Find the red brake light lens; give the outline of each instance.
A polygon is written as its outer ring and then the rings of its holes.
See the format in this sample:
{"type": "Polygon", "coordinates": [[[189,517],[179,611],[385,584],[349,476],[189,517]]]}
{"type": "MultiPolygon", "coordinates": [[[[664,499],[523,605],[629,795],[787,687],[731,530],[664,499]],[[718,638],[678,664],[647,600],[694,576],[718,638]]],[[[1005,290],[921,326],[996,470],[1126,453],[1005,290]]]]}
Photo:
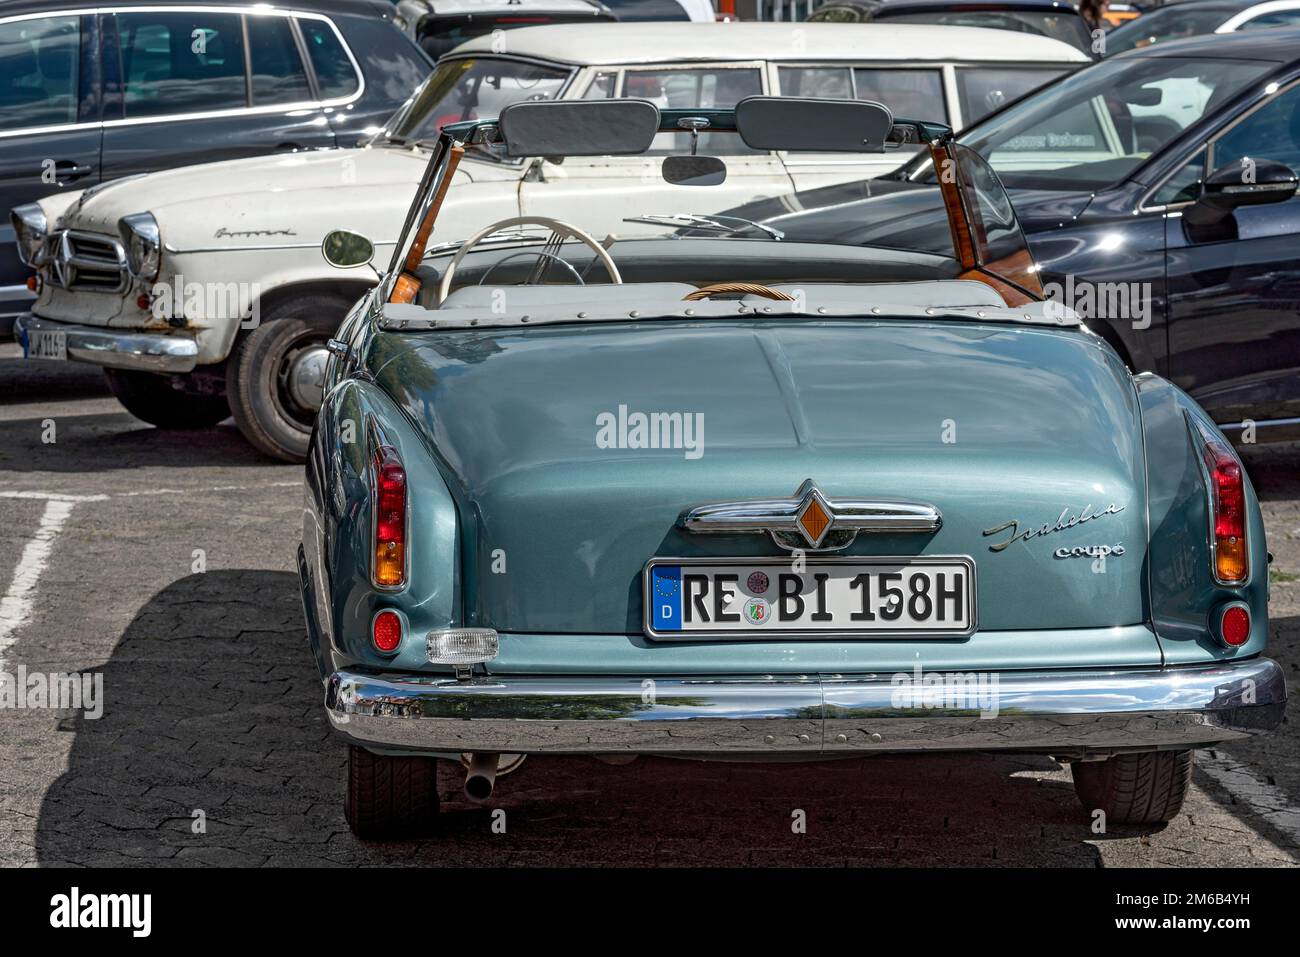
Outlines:
{"type": "Polygon", "coordinates": [[[1224,643],[1233,647],[1238,647],[1246,643],[1249,637],[1250,629],[1250,616],[1248,611],[1240,605],[1234,605],[1227,608],[1222,614],[1220,629],[1221,637],[1224,643]]]}
{"type": "Polygon", "coordinates": [[[403,586],[406,581],[406,563],[407,485],[404,467],[393,448],[381,447],[376,451],[373,464],[374,476],[374,507],[375,511],[373,580],[376,585],[389,588],[403,586]]]}
{"type": "Polygon", "coordinates": [[[373,643],[380,652],[390,653],[397,649],[401,639],[402,631],[402,624],[399,615],[392,611],[383,611],[375,616],[372,628],[373,643]]]}
{"type": "Polygon", "coordinates": [[[1243,583],[1249,576],[1249,563],[1246,532],[1246,508],[1243,476],[1241,466],[1229,449],[1219,441],[1210,441],[1205,445],[1203,454],[1209,477],[1212,509],[1211,521],[1214,546],[1214,573],[1217,581],[1226,584],[1243,583]]]}

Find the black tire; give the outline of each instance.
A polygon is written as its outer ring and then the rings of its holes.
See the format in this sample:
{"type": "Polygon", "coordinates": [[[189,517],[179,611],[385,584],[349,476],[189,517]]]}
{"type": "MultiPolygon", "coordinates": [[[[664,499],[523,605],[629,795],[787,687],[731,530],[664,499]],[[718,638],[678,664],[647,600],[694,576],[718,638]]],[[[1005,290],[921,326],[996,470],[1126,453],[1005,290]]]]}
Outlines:
{"type": "Polygon", "coordinates": [[[305,459],[316,410],[298,405],[286,388],[286,373],[293,356],[301,349],[323,345],[338,327],[351,305],[344,298],[325,295],[310,295],[293,299],[276,307],[260,320],[259,326],[238,341],[227,366],[227,399],[237,426],[251,444],[266,455],[286,461],[302,463],[305,459]]]}
{"type": "Polygon", "coordinates": [[[187,393],[174,387],[167,376],[140,371],[105,368],[104,373],[110,390],[120,403],[135,417],[162,429],[200,429],[212,427],[232,414],[224,396],[187,393]]]}
{"type": "Polygon", "coordinates": [[[1077,796],[1087,811],[1104,810],[1108,824],[1149,824],[1170,822],[1181,810],[1190,784],[1193,766],[1193,752],[1188,750],[1117,755],[1104,761],[1072,763],[1072,775],[1077,796]]]}
{"type": "Polygon", "coordinates": [[[345,798],[345,817],[353,833],[364,840],[391,839],[427,835],[435,829],[439,807],[437,788],[437,759],[423,756],[399,757],[375,754],[357,746],[349,746],[348,786],[345,798]]]}

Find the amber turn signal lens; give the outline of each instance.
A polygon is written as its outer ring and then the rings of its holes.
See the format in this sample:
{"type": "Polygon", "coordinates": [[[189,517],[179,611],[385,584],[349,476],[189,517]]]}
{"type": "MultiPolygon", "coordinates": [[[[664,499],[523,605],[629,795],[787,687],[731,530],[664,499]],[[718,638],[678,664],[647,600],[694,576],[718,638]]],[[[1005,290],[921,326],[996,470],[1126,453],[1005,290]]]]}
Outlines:
{"type": "Polygon", "coordinates": [[[1204,448],[1203,455],[1209,478],[1212,511],[1211,520],[1214,547],[1214,571],[1216,580],[1221,583],[1240,583],[1249,578],[1249,562],[1247,546],[1244,480],[1241,465],[1231,451],[1221,442],[1209,441],[1204,448]]]}

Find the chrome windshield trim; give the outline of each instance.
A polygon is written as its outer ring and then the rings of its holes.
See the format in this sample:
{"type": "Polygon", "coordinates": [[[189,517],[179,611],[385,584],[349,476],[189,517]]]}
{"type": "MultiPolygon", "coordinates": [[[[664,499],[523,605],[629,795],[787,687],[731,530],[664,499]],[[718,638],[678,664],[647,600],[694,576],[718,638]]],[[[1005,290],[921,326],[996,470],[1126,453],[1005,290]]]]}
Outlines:
{"type": "Polygon", "coordinates": [[[933,533],[942,526],[942,515],[935,505],[905,500],[869,499],[832,499],[824,495],[812,479],[806,479],[792,497],[712,503],[692,508],[680,517],[677,524],[687,532],[705,534],[770,534],[777,545],[788,550],[838,551],[853,543],[858,533],[933,533]],[[812,507],[819,507],[828,519],[825,527],[813,533],[800,520],[812,507]]]}

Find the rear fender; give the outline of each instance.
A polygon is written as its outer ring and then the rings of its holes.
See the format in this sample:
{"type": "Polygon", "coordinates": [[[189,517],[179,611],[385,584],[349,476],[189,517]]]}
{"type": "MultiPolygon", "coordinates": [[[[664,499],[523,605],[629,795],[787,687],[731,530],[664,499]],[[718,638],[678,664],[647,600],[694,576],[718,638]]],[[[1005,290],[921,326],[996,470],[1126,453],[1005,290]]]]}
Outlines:
{"type": "Polygon", "coordinates": [[[1150,602],[1153,621],[1166,664],[1189,664],[1248,657],[1262,653],[1268,634],[1267,613],[1268,567],[1264,525],[1255,490],[1246,475],[1245,482],[1251,576],[1244,586],[1225,587],[1214,582],[1211,563],[1209,508],[1201,461],[1189,429],[1188,416],[1208,427],[1213,434],[1222,434],[1189,396],[1165,380],[1149,373],[1135,377],[1142,413],[1146,455],[1150,538],[1148,567],[1150,602]],[[1242,600],[1250,607],[1252,626],[1248,642],[1237,648],[1224,647],[1211,633],[1210,615],[1223,601],[1242,600]]]}
{"type": "Polygon", "coordinates": [[[337,669],[360,666],[420,671],[445,671],[450,669],[428,665],[424,637],[431,630],[448,628],[460,619],[460,592],[456,508],[446,486],[422,439],[387,396],[373,384],[354,379],[343,382],[326,397],[311,441],[306,472],[302,573],[310,639],[322,677],[337,669]],[[407,584],[397,591],[384,591],[371,584],[372,530],[371,464],[375,433],[398,453],[406,471],[408,493],[407,584]],[[406,621],[405,637],[395,656],[378,653],[371,643],[371,621],[383,609],[395,609],[406,621]]]}

